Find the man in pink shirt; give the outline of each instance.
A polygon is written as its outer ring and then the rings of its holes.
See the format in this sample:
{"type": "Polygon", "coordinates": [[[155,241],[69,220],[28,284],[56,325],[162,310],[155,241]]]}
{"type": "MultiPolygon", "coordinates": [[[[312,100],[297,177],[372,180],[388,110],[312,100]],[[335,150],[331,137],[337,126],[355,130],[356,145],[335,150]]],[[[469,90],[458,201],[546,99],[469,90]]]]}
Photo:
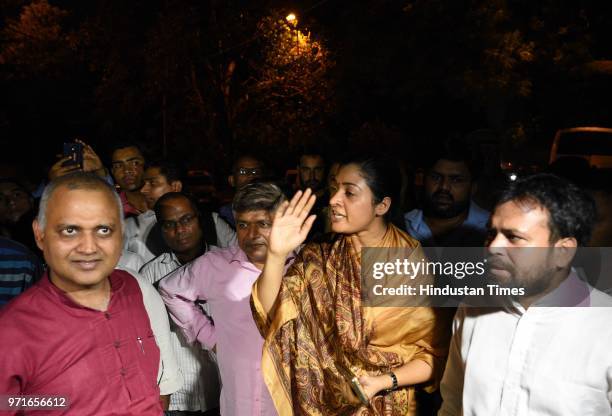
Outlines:
{"type": "Polygon", "coordinates": [[[123,221],[120,200],[110,185],[95,175],[78,172],[60,177],[49,184],[43,193],[38,216],[33,225],[37,244],[44,254],[49,269],[39,282],[8,304],[0,313],[0,412],[8,410],[10,415],[19,412],[15,404],[24,404],[21,414],[54,415],[58,414],[103,416],[124,415],[158,416],[164,414],[159,400],[158,373],[160,355],[137,281],[126,272],[114,270],[121,253],[123,221]]]}
{"type": "Polygon", "coordinates": [[[241,188],[234,197],[232,208],[235,216],[238,245],[223,249],[213,249],[175,272],[161,281],[160,292],[174,320],[190,342],[198,341],[207,349],[216,349],[222,384],[220,406],[222,416],[273,416],[277,414],[261,373],[261,359],[264,340],[261,336],[252,317],[250,302],[251,287],[260,274],[266,257],[269,233],[275,211],[285,198],[278,187],[269,183],[251,183],[241,188]],[[196,301],[207,301],[215,324],[211,318],[203,314],[196,301]]]}

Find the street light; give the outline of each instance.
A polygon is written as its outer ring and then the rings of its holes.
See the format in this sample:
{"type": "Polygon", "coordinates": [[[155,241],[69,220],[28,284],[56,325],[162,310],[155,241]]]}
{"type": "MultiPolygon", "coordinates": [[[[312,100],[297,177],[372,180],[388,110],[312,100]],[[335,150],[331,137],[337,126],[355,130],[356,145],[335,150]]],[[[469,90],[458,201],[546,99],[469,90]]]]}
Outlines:
{"type": "Polygon", "coordinates": [[[291,25],[295,27],[297,24],[297,18],[295,14],[293,13],[289,13],[286,17],[287,22],[291,25]]]}
{"type": "Polygon", "coordinates": [[[286,16],[286,20],[288,24],[296,33],[296,55],[299,55],[299,30],[297,30],[297,25],[298,21],[296,16],[294,13],[290,13],[286,16]]]}

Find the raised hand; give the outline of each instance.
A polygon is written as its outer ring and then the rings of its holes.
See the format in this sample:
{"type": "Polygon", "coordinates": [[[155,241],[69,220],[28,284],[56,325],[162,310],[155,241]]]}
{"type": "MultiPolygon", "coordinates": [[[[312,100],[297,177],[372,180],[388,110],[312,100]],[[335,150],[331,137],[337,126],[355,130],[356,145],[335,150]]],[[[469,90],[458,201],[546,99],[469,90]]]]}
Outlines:
{"type": "Polygon", "coordinates": [[[58,160],[50,169],[48,173],[48,177],[50,181],[58,177],[66,175],[73,172],[81,170],[80,166],[74,164],[70,164],[64,165],[71,160],[72,160],[70,156],[66,156],[68,157],[63,157],[58,160]]]}
{"type": "Polygon", "coordinates": [[[310,189],[303,192],[299,190],[290,201],[286,201],[280,206],[275,214],[269,239],[269,245],[268,249],[271,254],[285,257],[304,242],[316,218],[316,215],[308,215],[314,205],[316,198],[310,189]]]}
{"type": "Polygon", "coordinates": [[[99,157],[95,152],[92,147],[79,139],[74,140],[83,145],[83,171],[88,172],[94,172],[102,177],[106,173],[105,169],[99,157]]]}

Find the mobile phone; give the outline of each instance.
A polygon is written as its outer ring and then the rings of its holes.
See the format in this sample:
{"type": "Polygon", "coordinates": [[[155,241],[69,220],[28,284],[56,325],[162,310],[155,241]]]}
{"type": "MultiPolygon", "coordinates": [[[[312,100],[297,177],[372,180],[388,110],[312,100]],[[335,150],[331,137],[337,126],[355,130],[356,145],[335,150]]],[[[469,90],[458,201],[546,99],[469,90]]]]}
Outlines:
{"type": "Polygon", "coordinates": [[[67,142],[63,144],[63,157],[70,157],[70,160],[65,161],[62,166],[69,166],[73,165],[82,168],[83,166],[83,144],[76,142],[67,142]]]}
{"type": "Polygon", "coordinates": [[[351,386],[351,387],[353,391],[362,403],[362,404],[367,405],[369,404],[369,401],[365,392],[364,391],[362,386],[357,377],[355,376],[350,380],[351,386]]]}
{"type": "Polygon", "coordinates": [[[346,381],[350,383],[352,390],[363,405],[369,405],[369,400],[357,376],[345,366],[337,361],[336,367],[339,371],[346,381]]]}

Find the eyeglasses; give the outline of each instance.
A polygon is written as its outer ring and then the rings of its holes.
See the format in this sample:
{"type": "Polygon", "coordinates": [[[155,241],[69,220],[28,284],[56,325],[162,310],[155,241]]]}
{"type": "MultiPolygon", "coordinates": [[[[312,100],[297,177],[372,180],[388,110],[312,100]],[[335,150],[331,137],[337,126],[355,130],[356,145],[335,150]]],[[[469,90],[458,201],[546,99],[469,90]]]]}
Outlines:
{"type": "Polygon", "coordinates": [[[247,168],[241,167],[236,170],[237,174],[241,176],[259,176],[261,173],[261,168],[247,168]]]}
{"type": "Polygon", "coordinates": [[[161,222],[161,226],[163,231],[174,231],[177,227],[179,225],[184,227],[189,225],[198,217],[193,214],[186,214],[180,218],[176,221],[169,220],[165,220],[161,222]]]}

